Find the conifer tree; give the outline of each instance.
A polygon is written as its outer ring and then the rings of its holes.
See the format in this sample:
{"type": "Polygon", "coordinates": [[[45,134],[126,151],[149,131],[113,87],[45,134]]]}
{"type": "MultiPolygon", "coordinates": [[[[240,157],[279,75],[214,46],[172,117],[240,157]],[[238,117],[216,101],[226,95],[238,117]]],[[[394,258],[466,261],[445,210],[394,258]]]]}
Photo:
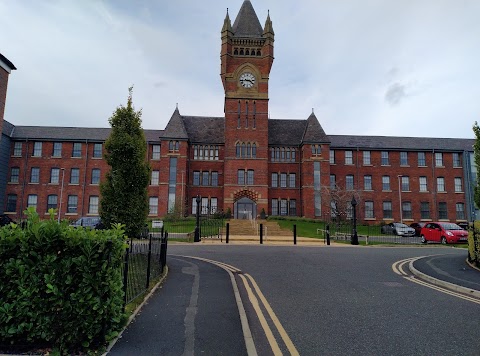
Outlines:
{"type": "Polygon", "coordinates": [[[100,215],[103,222],[106,226],[116,223],[121,223],[126,226],[125,230],[128,237],[136,237],[145,225],[148,212],[148,195],[147,191],[150,168],[146,160],[146,142],[143,130],[141,126],[141,110],[135,111],[132,101],[132,88],[130,86],[127,106],[120,105],[109,119],[111,127],[111,133],[105,144],[105,152],[104,156],[110,168],[106,175],[106,179],[102,183],[100,187],[101,194],[100,215]]]}

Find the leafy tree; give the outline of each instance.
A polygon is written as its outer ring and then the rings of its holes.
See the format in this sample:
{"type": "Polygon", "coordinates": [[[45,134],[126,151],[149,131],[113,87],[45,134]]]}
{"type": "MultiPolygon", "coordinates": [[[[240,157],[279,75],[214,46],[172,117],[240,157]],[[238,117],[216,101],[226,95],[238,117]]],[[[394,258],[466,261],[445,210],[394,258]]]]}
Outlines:
{"type": "Polygon", "coordinates": [[[474,191],[474,200],[477,207],[480,207],[480,127],[479,127],[477,122],[475,121],[473,128],[476,138],[474,146],[474,159],[475,165],[477,168],[477,172],[476,185],[474,191]]]}
{"type": "Polygon", "coordinates": [[[127,106],[120,105],[108,120],[112,128],[111,133],[105,144],[105,158],[111,169],[106,173],[106,180],[100,185],[101,196],[100,215],[105,225],[110,226],[115,223],[125,224],[126,235],[130,237],[138,235],[145,224],[148,213],[148,197],[147,190],[150,168],[146,160],[146,142],[143,130],[141,126],[141,111],[135,111],[132,102],[132,88],[130,86],[127,106]]]}

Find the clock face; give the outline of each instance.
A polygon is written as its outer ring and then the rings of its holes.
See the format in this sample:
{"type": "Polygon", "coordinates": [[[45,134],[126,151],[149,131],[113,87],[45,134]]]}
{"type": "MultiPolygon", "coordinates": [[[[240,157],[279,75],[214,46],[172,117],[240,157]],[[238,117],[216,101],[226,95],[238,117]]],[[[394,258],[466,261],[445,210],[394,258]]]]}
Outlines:
{"type": "Polygon", "coordinates": [[[255,82],[255,77],[252,73],[246,72],[242,74],[239,79],[240,84],[245,88],[251,88],[254,86],[255,82]]]}

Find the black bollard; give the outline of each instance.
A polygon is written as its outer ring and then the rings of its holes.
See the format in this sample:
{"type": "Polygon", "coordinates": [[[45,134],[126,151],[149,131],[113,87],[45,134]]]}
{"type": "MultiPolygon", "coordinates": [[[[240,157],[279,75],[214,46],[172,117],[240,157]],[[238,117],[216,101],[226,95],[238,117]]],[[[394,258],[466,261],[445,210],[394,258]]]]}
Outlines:
{"type": "Polygon", "coordinates": [[[260,244],[263,244],[263,224],[260,224],[260,244]]]}
{"type": "Polygon", "coordinates": [[[229,241],[229,223],[226,223],[226,242],[228,245],[229,241]]]}
{"type": "Polygon", "coordinates": [[[326,226],[326,237],[327,245],[330,245],[330,229],[328,223],[326,226]]]}
{"type": "Polygon", "coordinates": [[[293,225],[293,229],[294,245],[298,244],[297,243],[297,237],[296,228],[296,224],[293,225]]]}

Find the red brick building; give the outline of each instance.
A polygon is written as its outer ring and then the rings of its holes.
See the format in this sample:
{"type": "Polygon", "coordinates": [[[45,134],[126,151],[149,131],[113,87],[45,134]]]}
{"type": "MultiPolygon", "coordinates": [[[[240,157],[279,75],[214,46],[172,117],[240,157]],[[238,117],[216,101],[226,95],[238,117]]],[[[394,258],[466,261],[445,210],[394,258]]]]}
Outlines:
{"type": "MultiPolygon", "coordinates": [[[[149,191],[150,217],[161,217],[175,208],[192,215],[197,209],[196,196],[201,196],[201,214],[230,210],[235,218],[247,218],[257,216],[264,210],[267,215],[299,216],[324,219],[340,214],[351,214],[349,203],[354,195],[358,203],[359,219],[375,223],[424,220],[467,221],[475,217],[472,186],[476,173],[472,158],[474,140],[460,139],[327,135],[313,112],[305,120],[281,120],[269,118],[269,75],[274,59],[274,30],[269,14],[263,27],[250,2],[245,0],[232,26],[228,12],[221,32],[221,78],[225,91],[224,117],[185,116],[175,109],[165,130],[145,130],[148,148],[147,158],[152,170],[149,191]]],[[[99,184],[108,169],[103,156],[103,145],[111,130],[104,128],[17,126],[5,122],[2,141],[8,142],[8,173],[5,179],[4,212],[19,220],[26,206],[35,206],[40,215],[46,214],[48,208],[57,208],[62,218],[75,218],[85,215],[98,215],[99,184]]]]}

